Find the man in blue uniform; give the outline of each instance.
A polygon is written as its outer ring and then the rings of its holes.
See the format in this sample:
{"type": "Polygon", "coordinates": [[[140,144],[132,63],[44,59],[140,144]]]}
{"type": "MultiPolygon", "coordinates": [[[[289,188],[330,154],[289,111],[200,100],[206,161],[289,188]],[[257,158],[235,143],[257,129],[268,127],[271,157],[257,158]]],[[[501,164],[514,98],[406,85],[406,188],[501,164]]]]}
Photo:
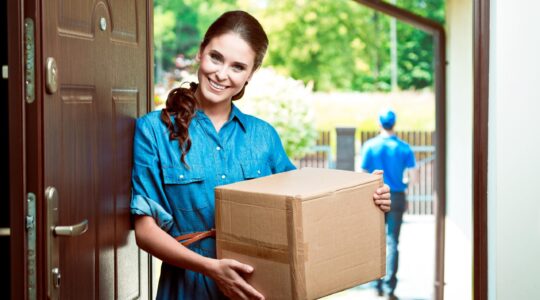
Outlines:
{"type": "Polygon", "coordinates": [[[376,282],[376,286],[379,296],[386,294],[390,300],[398,299],[394,294],[397,284],[398,259],[399,255],[398,248],[400,229],[406,207],[405,191],[408,186],[404,179],[405,172],[409,169],[415,167],[415,156],[410,146],[395,135],[394,128],[396,120],[396,114],[391,110],[384,110],[379,116],[381,131],[379,135],[367,141],[362,147],[362,159],[361,168],[370,173],[376,170],[384,170],[384,182],[390,187],[392,204],[390,212],[386,213],[385,217],[387,233],[387,270],[386,275],[383,279],[376,282]]]}

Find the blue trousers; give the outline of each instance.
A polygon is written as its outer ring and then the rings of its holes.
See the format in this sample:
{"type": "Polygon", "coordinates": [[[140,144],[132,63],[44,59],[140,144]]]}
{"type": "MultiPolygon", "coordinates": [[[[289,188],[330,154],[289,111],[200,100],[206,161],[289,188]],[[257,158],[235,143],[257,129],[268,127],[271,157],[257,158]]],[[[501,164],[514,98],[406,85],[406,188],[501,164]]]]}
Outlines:
{"type": "Polygon", "coordinates": [[[396,193],[392,191],[391,196],[392,203],[390,212],[385,214],[386,232],[387,238],[386,242],[387,246],[386,267],[386,273],[385,277],[376,281],[376,288],[380,291],[382,291],[387,294],[394,294],[398,282],[397,277],[399,262],[399,253],[398,248],[400,231],[403,220],[403,215],[406,209],[405,193],[401,192],[396,193]]]}

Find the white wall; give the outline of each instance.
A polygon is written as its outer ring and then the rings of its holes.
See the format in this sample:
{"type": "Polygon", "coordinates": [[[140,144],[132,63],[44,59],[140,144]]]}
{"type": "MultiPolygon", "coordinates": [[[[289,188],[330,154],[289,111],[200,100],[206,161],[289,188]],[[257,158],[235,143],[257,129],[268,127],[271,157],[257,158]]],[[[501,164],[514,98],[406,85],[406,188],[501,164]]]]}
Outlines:
{"type": "Polygon", "coordinates": [[[540,45],[539,22],[540,2],[531,0],[491,0],[490,86],[488,187],[489,275],[489,299],[540,299],[540,134],[538,130],[540,118],[540,45]]]}
{"type": "Polygon", "coordinates": [[[447,209],[445,237],[445,299],[458,299],[463,300],[472,299],[472,150],[473,128],[472,120],[473,116],[473,51],[472,47],[473,35],[473,20],[472,0],[447,0],[447,52],[448,56],[447,77],[447,166],[447,209]]]}

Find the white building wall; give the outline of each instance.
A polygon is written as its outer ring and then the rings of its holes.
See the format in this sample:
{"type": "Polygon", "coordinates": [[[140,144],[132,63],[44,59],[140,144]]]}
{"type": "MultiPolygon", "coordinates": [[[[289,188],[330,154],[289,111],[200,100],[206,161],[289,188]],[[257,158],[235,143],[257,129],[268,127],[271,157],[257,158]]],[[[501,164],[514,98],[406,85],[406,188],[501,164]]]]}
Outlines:
{"type": "Polygon", "coordinates": [[[473,0],[447,0],[447,53],[448,57],[447,74],[447,179],[447,197],[445,235],[445,284],[444,293],[445,299],[458,299],[463,300],[472,299],[472,181],[473,101],[473,0]]]}
{"type": "Polygon", "coordinates": [[[539,20],[540,2],[531,0],[491,0],[490,86],[488,186],[489,278],[489,299],[540,299],[540,198],[539,194],[540,178],[540,134],[538,130],[540,118],[540,47],[539,20]]]}

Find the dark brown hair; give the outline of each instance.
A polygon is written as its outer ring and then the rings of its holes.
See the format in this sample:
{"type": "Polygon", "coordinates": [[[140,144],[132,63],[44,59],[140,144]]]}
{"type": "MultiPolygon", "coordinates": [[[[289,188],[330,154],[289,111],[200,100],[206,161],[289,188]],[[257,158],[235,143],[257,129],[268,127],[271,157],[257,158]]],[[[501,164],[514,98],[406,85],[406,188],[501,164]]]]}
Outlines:
{"type": "MultiPolygon", "coordinates": [[[[246,12],[242,11],[230,11],[223,14],[215,21],[209,27],[200,46],[201,53],[213,38],[232,32],[238,34],[243,40],[247,42],[255,53],[255,58],[253,71],[260,67],[268,46],[268,39],[260,23],[252,16],[246,12]]],[[[185,161],[185,155],[189,152],[191,145],[188,129],[197,107],[197,100],[194,96],[198,86],[196,83],[191,83],[189,88],[182,87],[171,90],[167,98],[166,106],[161,113],[161,119],[166,125],[169,132],[169,138],[178,140],[181,152],[181,162],[187,165],[185,161]],[[174,116],[174,124],[170,119],[174,116]]],[[[245,88],[245,84],[241,91],[232,97],[232,100],[238,100],[243,96],[245,88]]]]}

